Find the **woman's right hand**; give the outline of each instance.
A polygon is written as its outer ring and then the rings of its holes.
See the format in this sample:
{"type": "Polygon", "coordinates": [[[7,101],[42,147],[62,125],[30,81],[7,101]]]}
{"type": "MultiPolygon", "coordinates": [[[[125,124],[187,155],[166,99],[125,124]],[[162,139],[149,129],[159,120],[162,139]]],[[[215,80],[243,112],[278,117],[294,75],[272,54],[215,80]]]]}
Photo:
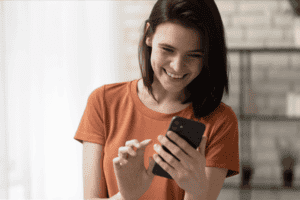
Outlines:
{"type": "Polygon", "coordinates": [[[151,162],[149,157],[149,166],[147,170],[145,169],[144,162],[144,153],[147,145],[151,144],[151,139],[145,140],[140,143],[135,139],[126,142],[125,147],[123,146],[119,148],[119,156],[113,159],[113,165],[115,173],[117,180],[118,187],[121,195],[125,200],[138,200],[149,188],[155,175],[152,172],[155,162],[152,158],[151,162]],[[136,153],[133,149],[134,145],[137,148],[136,153]]]}

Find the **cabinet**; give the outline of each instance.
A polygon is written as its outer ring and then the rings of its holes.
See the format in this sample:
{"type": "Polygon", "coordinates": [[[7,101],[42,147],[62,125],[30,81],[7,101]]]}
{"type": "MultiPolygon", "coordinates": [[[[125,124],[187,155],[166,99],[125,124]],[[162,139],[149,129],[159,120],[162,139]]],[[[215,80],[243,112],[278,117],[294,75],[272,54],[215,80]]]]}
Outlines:
{"type": "MultiPolygon", "coordinates": [[[[259,190],[284,190],[280,184],[256,185],[258,184],[253,183],[250,188],[244,187],[243,180],[244,180],[243,169],[248,163],[252,163],[252,156],[251,141],[251,128],[253,123],[261,121],[278,122],[300,122],[300,117],[289,117],[284,114],[271,115],[255,114],[247,114],[245,110],[246,107],[249,103],[249,95],[247,91],[251,90],[252,82],[251,70],[253,70],[251,57],[255,52],[255,54],[266,53],[275,53],[290,54],[288,53],[299,54],[300,58],[300,49],[290,48],[280,48],[282,49],[272,48],[273,49],[267,48],[262,49],[260,48],[252,48],[250,49],[228,49],[228,55],[234,53],[238,53],[240,62],[239,71],[239,88],[239,110],[237,116],[239,120],[240,144],[240,178],[241,176],[240,184],[236,184],[224,183],[224,188],[238,189],[242,193],[246,192],[244,189],[259,190]]],[[[296,185],[290,190],[300,190],[300,185],[296,185]]],[[[251,199],[250,197],[245,199],[251,199]]],[[[245,194],[242,195],[245,197],[245,194]]],[[[299,69],[300,72],[300,66],[299,69]]],[[[299,78],[300,81],[300,75],[299,78]]]]}

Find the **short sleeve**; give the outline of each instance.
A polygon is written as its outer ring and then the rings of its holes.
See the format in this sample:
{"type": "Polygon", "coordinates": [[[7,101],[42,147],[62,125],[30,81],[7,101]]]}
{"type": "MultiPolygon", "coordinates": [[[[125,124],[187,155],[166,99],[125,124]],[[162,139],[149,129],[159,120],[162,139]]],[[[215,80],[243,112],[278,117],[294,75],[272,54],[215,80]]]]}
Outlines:
{"type": "Polygon", "coordinates": [[[84,141],[95,143],[102,145],[106,144],[105,143],[105,130],[103,112],[104,114],[104,92],[105,86],[101,86],[103,87],[98,88],[92,92],[88,99],[87,104],[76,133],[74,137],[74,139],[82,143],[84,141]]]}
{"type": "Polygon", "coordinates": [[[228,170],[226,178],[239,174],[239,141],[238,122],[237,118],[231,108],[231,112],[227,113],[226,117],[217,124],[217,122],[213,130],[213,132],[208,139],[206,149],[206,166],[209,167],[227,168],[228,170]]]}

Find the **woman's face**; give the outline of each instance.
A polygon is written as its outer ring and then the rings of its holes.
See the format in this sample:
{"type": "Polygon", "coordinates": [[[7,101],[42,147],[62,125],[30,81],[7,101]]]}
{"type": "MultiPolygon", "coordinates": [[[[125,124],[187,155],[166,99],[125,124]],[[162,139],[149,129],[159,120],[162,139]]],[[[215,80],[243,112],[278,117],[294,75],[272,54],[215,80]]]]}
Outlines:
{"type": "Polygon", "coordinates": [[[146,38],[146,44],[152,47],[151,59],[151,63],[154,74],[154,82],[161,87],[160,89],[165,90],[165,92],[176,93],[183,91],[183,89],[199,75],[201,71],[203,63],[203,49],[200,48],[203,46],[200,36],[198,32],[191,29],[187,29],[179,24],[167,22],[158,26],[156,31],[152,38],[146,38]],[[183,79],[175,79],[166,74],[166,71],[181,77],[184,75],[183,79]],[[163,43],[171,46],[175,48],[173,48],[163,45],[163,43]],[[199,52],[192,52],[196,50],[199,50],[199,52]]]}

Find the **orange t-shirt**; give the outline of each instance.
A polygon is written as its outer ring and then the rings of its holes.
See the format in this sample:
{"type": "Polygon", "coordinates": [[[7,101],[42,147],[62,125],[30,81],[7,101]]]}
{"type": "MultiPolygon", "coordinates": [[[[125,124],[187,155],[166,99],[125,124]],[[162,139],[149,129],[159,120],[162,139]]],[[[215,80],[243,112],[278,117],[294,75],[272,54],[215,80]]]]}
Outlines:
{"type": "MultiPolygon", "coordinates": [[[[144,158],[145,169],[149,167],[149,158],[156,154],[153,148],[153,143],[162,144],[157,140],[158,135],[165,135],[172,118],[176,116],[194,120],[203,123],[206,127],[204,135],[208,137],[205,150],[206,166],[209,167],[228,168],[227,178],[239,174],[239,139],[237,118],[231,107],[221,102],[219,106],[210,116],[197,120],[193,114],[192,103],[184,110],[171,114],[160,113],[152,110],[145,106],[140,100],[137,93],[137,87],[138,79],[132,81],[105,85],[94,90],[88,98],[87,105],[75,136],[74,139],[82,143],[82,140],[103,145],[104,152],[103,161],[103,171],[104,176],[100,183],[99,187],[107,188],[109,197],[113,196],[119,192],[113,166],[113,159],[118,156],[118,148],[125,145],[126,141],[136,139],[140,142],[146,139],[152,139],[152,144],[148,145],[145,151],[144,158]]],[[[155,176],[151,185],[147,192],[139,199],[146,200],[151,199],[170,200],[168,199],[180,200],[184,199],[185,192],[180,188],[174,180],[158,176],[155,176]]],[[[99,198],[108,198],[101,193],[99,198]]]]}

